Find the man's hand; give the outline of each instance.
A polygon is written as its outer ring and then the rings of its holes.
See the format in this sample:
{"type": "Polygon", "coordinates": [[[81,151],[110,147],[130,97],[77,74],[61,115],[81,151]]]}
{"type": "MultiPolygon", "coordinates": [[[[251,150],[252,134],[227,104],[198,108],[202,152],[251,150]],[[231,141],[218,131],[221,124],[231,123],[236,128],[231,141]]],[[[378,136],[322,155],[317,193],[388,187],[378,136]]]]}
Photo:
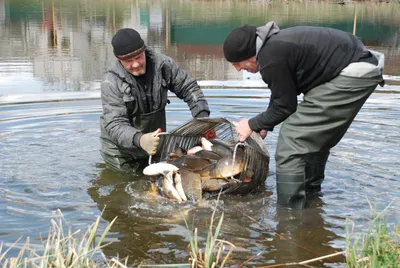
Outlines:
{"type": "Polygon", "coordinates": [[[150,155],[153,155],[157,153],[157,148],[159,144],[161,138],[156,135],[160,132],[161,132],[161,129],[157,129],[156,131],[149,133],[143,134],[140,138],[140,147],[150,155]]]}
{"type": "Polygon", "coordinates": [[[250,127],[248,123],[248,122],[247,118],[246,120],[242,120],[238,123],[234,123],[236,131],[239,137],[240,142],[242,142],[246,140],[252,133],[253,132],[250,127]]]}
{"type": "Polygon", "coordinates": [[[266,135],[267,137],[268,131],[264,129],[259,132],[259,133],[262,139],[265,139],[266,135]]]}

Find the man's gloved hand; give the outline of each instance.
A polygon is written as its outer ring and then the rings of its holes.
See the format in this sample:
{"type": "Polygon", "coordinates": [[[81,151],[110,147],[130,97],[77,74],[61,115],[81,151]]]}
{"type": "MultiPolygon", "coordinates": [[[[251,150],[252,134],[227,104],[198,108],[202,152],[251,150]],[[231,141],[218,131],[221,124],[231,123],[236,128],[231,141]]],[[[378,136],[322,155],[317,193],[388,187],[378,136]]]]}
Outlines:
{"type": "Polygon", "coordinates": [[[150,155],[152,155],[156,154],[158,145],[159,145],[160,139],[161,138],[156,135],[160,132],[161,132],[161,129],[157,129],[156,131],[149,133],[143,134],[140,138],[140,147],[150,155]]]}

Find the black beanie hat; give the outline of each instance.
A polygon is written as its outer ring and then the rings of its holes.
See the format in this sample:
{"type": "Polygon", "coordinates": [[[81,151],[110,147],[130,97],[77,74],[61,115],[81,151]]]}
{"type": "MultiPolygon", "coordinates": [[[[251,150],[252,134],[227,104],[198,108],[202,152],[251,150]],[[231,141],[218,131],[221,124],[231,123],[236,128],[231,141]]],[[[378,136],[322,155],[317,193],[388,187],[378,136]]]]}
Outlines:
{"type": "Polygon", "coordinates": [[[224,55],[227,61],[232,62],[240,62],[248,59],[256,55],[256,36],[257,38],[256,31],[257,27],[253,26],[246,25],[238,27],[231,31],[225,40],[223,47],[224,55]]]}
{"type": "Polygon", "coordinates": [[[111,42],[114,49],[114,55],[119,59],[123,60],[128,59],[134,57],[138,55],[144,51],[144,42],[140,35],[136,30],[129,28],[124,28],[119,30],[113,37],[111,42]]]}

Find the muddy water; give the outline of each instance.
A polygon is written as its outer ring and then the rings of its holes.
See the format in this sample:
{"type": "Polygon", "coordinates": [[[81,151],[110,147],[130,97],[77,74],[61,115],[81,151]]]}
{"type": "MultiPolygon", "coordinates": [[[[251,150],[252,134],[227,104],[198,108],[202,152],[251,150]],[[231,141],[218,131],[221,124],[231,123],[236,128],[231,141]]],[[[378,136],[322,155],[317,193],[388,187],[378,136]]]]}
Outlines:
{"type": "MultiPolygon", "coordinates": [[[[86,228],[104,210],[102,228],[115,217],[119,216],[107,239],[113,243],[103,251],[108,256],[128,256],[133,266],[141,263],[182,263],[188,259],[188,236],[183,217],[187,219],[190,228],[195,225],[204,241],[211,214],[213,203],[200,206],[178,205],[166,200],[147,196],[148,183],[146,179],[127,174],[119,174],[105,168],[99,153],[99,118],[101,111],[99,96],[99,82],[106,66],[113,58],[110,40],[114,32],[120,27],[134,27],[142,34],[148,45],[174,58],[187,70],[198,79],[209,101],[213,116],[237,120],[243,117],[249,118],[265,108],[269,100],[269,91],[262,87],[247,89],[240,88],[244,74],[237,72],[223,60],[221,45],[229,30],[244,23],[259,25],[274,19],[282,28],[300,24],[329,26],[355,33],[371,48],[386,53],[385,76],[391,80],[371,96],[340,144],[332,151],[321,196],[310,196],[310,205],[305,211],[293,211],[276,207],[275,175],[268,176],[265,188],[257,194],[243,197],[224,197],[218,205],[217,216],[224,212],[224,223],[220,237],[237,246],[231,263],[241,263],[261,252],[259,256],[248,263],[248,267],[305,260],[343,250],[346,217],[354,221],[356,231],[366,230],[372,217],[371,206],[380,211],[388,206],[388,223],[400,224],[399,189],[399,114],[400,86],[396,85],[400,74],[399,5],[395,3],[347,5],[308,2],[283,4],[258,1],[238,2],[218,1],[172,2],[168,5],[131,1],[99,3],[95,1],[74,1],[70,4],[54,1],[0,1],[0,241],[9,246],[19,238],[29,236],[32,243],[40,243],[39,234],[47,232],[52,211],[60,208],[73,228],[86,228]]],[[[171,103],[167,108],[168,129],[173,129],[189,119],[190,115],[184,103],[171,96],[171,103]]],[[[271,154],[274,155],[279,127],[265,139],[271,154]]],[[[319,262],[315,266],[343,266],[343,256],[319,262]]],[[[18,252],[13,249],[8,255],[13,257],[18,252]]],[[[273,160],[270,169],[275,170],[273,160]]]]}

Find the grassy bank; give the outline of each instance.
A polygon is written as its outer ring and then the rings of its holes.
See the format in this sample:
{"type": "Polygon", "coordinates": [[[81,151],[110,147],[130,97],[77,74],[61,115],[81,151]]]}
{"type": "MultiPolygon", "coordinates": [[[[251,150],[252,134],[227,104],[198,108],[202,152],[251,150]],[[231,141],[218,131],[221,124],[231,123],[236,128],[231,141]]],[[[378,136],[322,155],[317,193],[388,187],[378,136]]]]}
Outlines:
{"type": "Polygon", "coordinates": [[[375,216],[372,222],[373,224],[368,231],[360,234],[354,235],[349,227],[351,221],[348,220],[346,226],[347,248],[346,256],[347,266],[352,267],[400,267],[400,226],[396,226],[390,230],[383,211],[375,216]]]}
{"type": "Polygon", "coordinates": [[[125,267],[126,261],[124,265],[120,260],[116,259],[108,260],[102,253],[101,249],[109,244],[103,243],[105,238],[116,218],[108,225],[97,241],[100,221],[100,217],[92,224],[88,228],[87,232],[82,232],[81,230],[73,231],[69,228],[66,232],[66,222],[60,210],[59,209],[51,221],[51,225],[46,239],[41,236],[43,248],[39,251],[35,250],[36,247],[31,246],[28,237],[25,244],[21,247],[17,256],[8,258],[5,257],[10,250],[17,248],[16,243],[7,249],[3,249],[3,242],[0,246],[0,264],[3,268],[36,267],[64,267],[69,268],[98,267],[106,265],[108,267],[125,267]]]}
{"type": "MultiPolygon", "coordinates": [[[[24,246],[20,248],[18,256],[6,258],[7,253],[12,249],[16,249],[16,244],[7,249],[0,245],[0,263],[1,267],[17,268],[22,267],[63,267],[67,268],[98,267],[120,267],[124,268],[129,267],[127,259],[121,260],[117,258],[108,259],[102,252],[102,248],[106,247],[109,243],[104,243],[106,236],[116,219],[107,225],[103,232],[99,234],[100,217],[83,232],[81,230],[73,231],[69,228],[65,231],[67,226],[60,210],[56,212],[55,219],[51,219],[51,225],[47,237],[42,239],[42,249],[38,251],[29,244],[29,237],[24,246]]],[[[346,266],[359,268],[386,267],[400,267],[400,226],[390,228],[382,211],[373,218],[372,225],[368,231],[354,234],[354,225],[349,219],[346,223],[346,251],[339,252],[309,260],[296,262],[270,265],[263,267],[307,266],[315,262],[338,255],[346,254],[346,266]]],[[[258,256],[249,256],[248,260],[243,263],[238,263],[230,257],[234,251],[235,247],[232,243],[219,239],[223,218],[223,213],[218,217],[214,208],[210,221],[208,233],[205,242],[199,242],[197,228],[190,229],[187,224],[189,243],[189,258],[188,263],[179,264],[161,265],[159,267],[178,267],[182,266],[196,268],[204,268],[221,267],[233,265],[241,267],[258,256]]],[[[148,266],[144,265],[140,267],[156,267],[157,265],[148,266]]]]}

